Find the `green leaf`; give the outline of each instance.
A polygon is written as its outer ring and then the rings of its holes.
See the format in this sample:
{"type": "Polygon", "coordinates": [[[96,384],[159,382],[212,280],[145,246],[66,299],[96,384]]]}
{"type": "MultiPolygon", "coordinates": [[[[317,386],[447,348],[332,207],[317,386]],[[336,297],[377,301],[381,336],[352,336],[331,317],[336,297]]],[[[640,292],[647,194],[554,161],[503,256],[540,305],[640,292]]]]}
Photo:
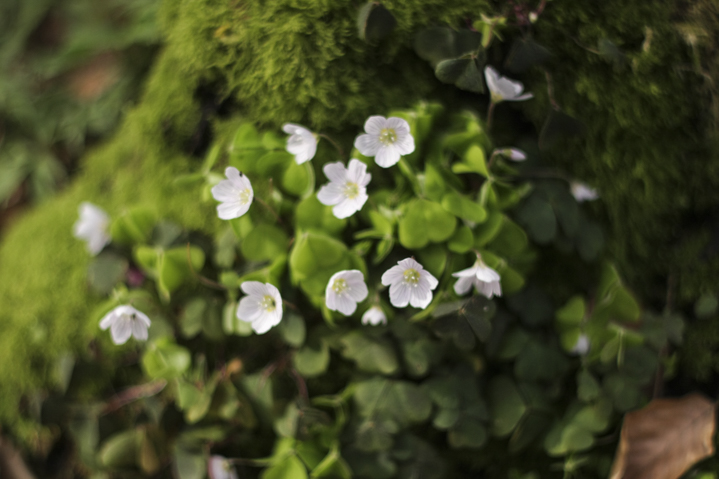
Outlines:
{"type": "Polygon", "coordinates": [[[278,327],[278,329],[284,340],[289,345],[296,348],[302,346],[305,340],[306,331],[304,318],[294,313],[286,313],[278,327]]]}
{"type": "Polygon", "coordinates": [[[492,432],[495,436],[502,437],[509,435],[515,429],[527,410],[526,406],[515,384],[510,377],[500,376],[492,379],[489,385],[489,405],[492,412],[492,432]]]}
{"type": "Polygon", "coordinates": [[[452,171],[456,173],[477,173],[487,178],[489,177],[489,172],[486,165],[486,157],[483,148],[476,144],[470,146],[463,155],[463,162],[459,163],[455,163],[452,167],[452,171]]]}
{"type": "Polygon", "coordinates": [[[447,259],[447,253],[445,248],[440,245],[430,245],[417,252],[418,259],[425,269],[431,273],[434,277],[440,277],[445,270],[447,259]]]}
{"type": "Polygon", "coordinates": [[[434,66],[442,60],[446,59],[459,57],[463,55],[478,52],[481,45],[481,34],[468,30],[462,30],[457,32],[447,27],[430,27],[420,32],[415,36],[414,47],[416,53],[423,59],[428,61],[434,66]]]}
{"type": "Polygon", "coordinates": [[[296,227],[301,230],[318,230],[326,232],[330,234],[338,234],[344,229],[347,219],[339,219],[334,216],[332,212],[332,207],[321,204],[314,194],[298,203],[296,211],[296,227]]]}
{"type": "Polygon", "coordinates": [[[576,295],[571,298],[565,305],[556,312],[555,316],[557,324],[560,328],[569,328],[579,326],[585,317],[586,307],[584,299],[580,296],[576,295]]]}
{"type": "Polygon", "coordinates": [[[364,417],[391,420],[398,424],[406,424],[422,422],[429,418],[432,410],[432,403],[430,397],[422,387],[410,382],[375,378],[356,384],[354,398],[359,408],[359,414],[364,417]]]}
{"type": "Polygon", "coordinates": [[[486,442],[488,436],[486,428],[481,422],[474,420],[459,421],[448,433],[448,442],[452,448],[481,448],[486,442]]]}
{"type": "Polygon", "coordinates": [[[616,65],[621,65],[626,61],[626,56],[613,42],[606,38],[603,37],[598,40],[597,47],[599,52],[601,56],[610,62],[616,65]]]}
{"type": "Polygon", "coordinates": [[[296,455],[292,455],[285,458],[268,468],[264,470],[260,476],[261,479],[308,479],[307,471],[301,460],[296,455]]]}
{"type": "Polygon", "coordinates": [[[488,246],[492,251],[498,255],[509,258],[516,257],[525,252],[529,244],[528,236],[523,229],[513,221],[505,217],[501,223],[501,228],[496,234],[488,246]]]}
{"type": "Polygon", "coordinates": [[[413,200],[408,206],[406,212],[399,222],[399,242],[405,247],[409,249],[418,249],[427,245],[429,241],[428,228],[424,212],[418,200],[413,200]]]}
{"type": "Polygon", "coordinates": [[[694,311],[696,316],[701,319],[705,319],[714,316],[719,308],[719,301],[715,295],[711,293],[705,293],[698,299],[694,306],[694,311]]]}
{"type": "Polygon", "coordinates": [[[327,369],[329,365],[330,359],[329,347],[323,341],[317,349],[307,345],[302,348],[293,355],[293,364],[300,374],[304,377],[310,378],[322,375],[327,369]]]}
{"type": "Polygon", "coordinates": [[[181,315],[179,323],[182,334],[185,338],[191,338],[198,334],[202,329],[204,319],[207,306],[207,301],[198,297],[187,302],[181,315]]]}
{"type": "Polygon", "coordinates": [[[487,212],[480,204],[465,197],[454,191],[450,191],[443,196],[441,204],[446,210],[463,219],[476,223],[483,223],[487,218],[487,212]]]}
{"type": "Polygon", "coordinates": [[[298,165],[295,161],[291,161],[282,176],[281,184],[284,190],[291,194],[298,196],[305,194],[310,186],[310,178],[308,166],[307,164],[298,165]]]}
{"type": "Polygon", "coordinates": [[[92,289],[98,293],[105,295],[111,293],[114,288],[124,277],[127,270],[128,264],[127,260],[120,256],[106,252],[97,256],[88,267],[88,282],[92,289]]]}
{"type": "Polygon", "coordinates": [[[581,400],[587,402],[591,401],[597,398],[601,391],[600,385],[591,373],[586,369],[581,369],[577,374],[577,397],[581,400]]]}
{"type": "Polygon", "coordinates": [[[369,372],[375,372],[388,375],[393,373],[400,367],[394,350],[389,342],[381,338],[370,338],[360,331],[353,331],[341,337],[340,342],[343,348],[342,353],[343,357],[350,359],[356,362],[359,369],[369,372]]]}
{"type": "Polygon", "coordinates": [[[587,262],[593,261],[599,256],[604,244],[604,235],[600,226],[592,221],[581,221],[575,240],[576,247],[582,259],[587,262]]]}
{"type": "Polygon", "coordinates": [[[526,200],[517,213],[517,219],[521,224],[525,225],[529,234],[535,242],[542,244],[546,244],[550,242],[555,238],[557,230],[557,222],[552,205],[538,195],[532,195],[526,200]]]}
{"type": "Polygon", "coordinates": [[[520,352],[516,360],[514,370],[516,378],[533,382],[558,380],[562,378],[567,371],[569,367],[566,356],[555,347],[550,346],[537,341],[529,341],[520,352]]]}
{"type": "Polygon", "coordinates": [[[180,376],[189,368],[191,360],[190,352],[185,348],[175,344],[168,338],[162,338],[150,343],[142,358],[142,366],[148,376],[154,379],[172,379],[180,376]]]}
{"type": "Polygon", "coordinates": [[[530,37],[525,38],[517,38],[513,44],[505,64],[506,68],[513,73],[524,73],[532,67],[543,64],[553,56],[547,49],[536,42],[530,37]]]}
{"type": "Polygon", "coordinates": [[[167,250],[159,255],[157,264],[158,284],[158,289],[164,298],[169,299],[169,295],[180,287],[186,280],[192,276],[192,271],[199,272],[204,265],[205,258],[204,253],[200,248],[192,246],[188,249],[185,245],[167,250]]]}
{"type": "Polygon", "coordinates": [[[140,443],[142,439],[142,431],[133,429],[115,434],[107,439],[102,445],[98,455],[98,459],[100,464],[106,467],[114,467],[131,466],[136,464],[140,443]]]}
{"type": "Polygon", "coordinates": [[[474,233],[475,239],[475,248],[481,248],[493,240],[499,233],[504,225],[505,221],[510,221],[500,211],[494,210],[495,211],[490,211],[486,221],[477,227],[474,233]]]}
{"type": "Polygon", "coordinates": [[[112,222],[110,232],[114,242],[130,245],[149,242],[154,225],[156,221],[156,215],[152,210],[146,207],[136,207],[127,211],[112,222]]]}
{"type": "Polygon", "coordinates": [[[287,255],[288,250],[289,240],[283,230],[273,225],[263,223],[256,226],[246,237],[241,243],[240,248],[243,255],[246,259],[253,261],[263,261],[272,260],[279,256],[287,255]]]}
{"type": "Polygon", "coordinates": [[[360,9],[357,20],[357,25],[360,38],[370,44],[374,44],[390,35],[396,25],[396,20],[392,14],[381,4],[374,2],[369,2],[360,9]]]}
{"type": "Polygon", "coordinates": [[[465,225],[460,225],[457,229],[452,237],[448,240],[447,246],[450,251],[461,254],[470,251],[474,245],[474,238],[471,229],[465,225]]]}
{"type": "Polygon", "coordinates": [[[456,85],[459,89],[476,93],[484,93],[484,84],[483,75],[481,70],[482,66],[479,59],[475,58],[457,58],[455,59],[449,59],[440,61],[435,68],[435,75],[441,82],[456,85]]]}
{"type": "Polygon", "coordinates": [[[176,473],[178,479],[204,479],[207,470],[205,454],[194,450],[189,450],[177,445],[173,446],[173,469],[176,473]]]}
{"type": "Polygon", "coordinates": [[[291,438],[295,437],[299,418],[300,416],[300,410],[294,402],[289,402],[286,408],[284,415],[278,418],[274,421],[274,428],[277,434],[280,436],[291,438]]]}

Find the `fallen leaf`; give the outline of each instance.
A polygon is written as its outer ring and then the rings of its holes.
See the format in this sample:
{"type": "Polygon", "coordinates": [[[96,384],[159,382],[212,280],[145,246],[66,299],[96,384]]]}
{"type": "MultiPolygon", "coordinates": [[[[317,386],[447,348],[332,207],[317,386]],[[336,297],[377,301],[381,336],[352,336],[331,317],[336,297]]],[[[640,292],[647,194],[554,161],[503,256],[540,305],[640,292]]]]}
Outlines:
{"type": "Polygon", "coordinates": [[[609,479],[677,479],[697,462],[713,454],[714,448],[713,438],[715,429],[715,404],[699,394],[692,394],[679,399],[656,399],[643,409],[626,414],[622,428],[620,442],[609,479]]]}

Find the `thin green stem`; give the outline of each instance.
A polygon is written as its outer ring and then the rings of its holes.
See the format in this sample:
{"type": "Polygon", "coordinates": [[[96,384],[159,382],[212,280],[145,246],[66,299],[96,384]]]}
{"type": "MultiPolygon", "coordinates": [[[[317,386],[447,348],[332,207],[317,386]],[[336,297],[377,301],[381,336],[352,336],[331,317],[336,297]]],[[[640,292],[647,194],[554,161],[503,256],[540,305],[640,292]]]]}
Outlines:
{"type": "Polygon", "coordinates": [[[322,134],[318,134],[318,136],[325,139],[333,145],[333,146],[338,152],[342,158],[346,158],[343,150],[339,145],[339,144],[335,142],[332,138],[325,134],[320,133],[322,134]]]}

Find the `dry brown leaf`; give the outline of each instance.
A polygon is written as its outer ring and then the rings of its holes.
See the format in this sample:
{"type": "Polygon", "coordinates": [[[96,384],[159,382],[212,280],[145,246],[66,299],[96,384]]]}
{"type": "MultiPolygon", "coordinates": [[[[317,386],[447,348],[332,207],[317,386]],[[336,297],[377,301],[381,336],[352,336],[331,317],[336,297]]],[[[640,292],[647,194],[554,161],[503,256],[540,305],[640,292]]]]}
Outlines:
{"type": "Polygon", "coordinates": [[[679,399],[656,399],[643,409],[625,414],[620,443],[609,479],[677,479],[695,463],[713,454],[716,405],[701,395],[692,394],[679,399]]]}

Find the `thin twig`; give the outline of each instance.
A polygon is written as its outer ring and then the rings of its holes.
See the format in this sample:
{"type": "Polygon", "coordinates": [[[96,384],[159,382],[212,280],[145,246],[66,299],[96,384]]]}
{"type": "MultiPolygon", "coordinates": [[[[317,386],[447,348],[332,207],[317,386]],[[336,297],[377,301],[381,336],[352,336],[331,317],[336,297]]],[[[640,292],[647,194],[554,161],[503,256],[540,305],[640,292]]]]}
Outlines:
{"type": "Polygon", "coordinates": [[[490,102],[487,113],[487,129],[490,130],[491,128],[494,108],[496,104],[492,101],[490,101],[490,102]]]}
{"type": "Polygon", "coordinates": [[[547,91],[550,102],[552,106],[555,110],[561,110],[554,96],[553,84],[551,75],[548,70],[544,69],[545,76],[547,83],[547,91]]]}
{"type": "Polygon", "coordinates": [[[256,197],[254,199],[267,208],[272,214],[275,218],[276,221],[280,224],[282,224],[282,220],[272,207],[266,202],[260,198],[256,197]]]}
{"type": "Polygon", "coordinates": [[[153,396],[162,391],[167,384],[166,380],[161,379],[144,384],[128,388],[117,394],[107,402],[101,413],[103,415],[113,412],[122,407],[136,400],[147,397],[153,396]]]}
{"type": "Polygon", "coordinates": [[[308,405],[310,404],[310,400],[307,387],[305,381],[299,373],[295,368],[290,368],[290,372],[294,380],[304,404],[308,405]]]}

